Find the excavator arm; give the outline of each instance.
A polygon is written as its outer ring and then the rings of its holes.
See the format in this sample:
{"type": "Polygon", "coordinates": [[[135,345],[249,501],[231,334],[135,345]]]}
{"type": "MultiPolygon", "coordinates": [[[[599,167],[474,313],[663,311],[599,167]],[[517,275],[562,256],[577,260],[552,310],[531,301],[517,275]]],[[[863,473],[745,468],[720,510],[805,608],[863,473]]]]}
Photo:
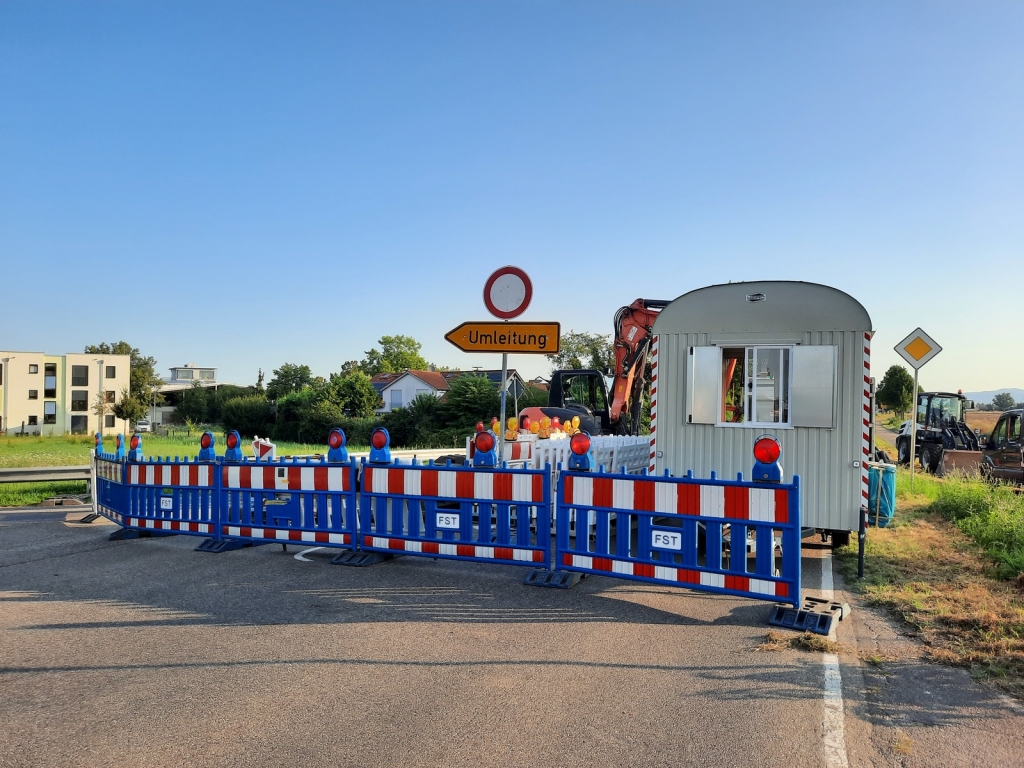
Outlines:
{"type": "Polygon", "coordinates": [[[639,425],[645,376],[645,368],[651,340],[651,333],[656,317],[670,301],[643,299],[637,299],[631,305],[618,309],[614,318],[615,337],[613,342],[615,354],[615,367],[613,389],[609,406],[609,420],[619,434],[636,434],[639,430],[639,425]]]}

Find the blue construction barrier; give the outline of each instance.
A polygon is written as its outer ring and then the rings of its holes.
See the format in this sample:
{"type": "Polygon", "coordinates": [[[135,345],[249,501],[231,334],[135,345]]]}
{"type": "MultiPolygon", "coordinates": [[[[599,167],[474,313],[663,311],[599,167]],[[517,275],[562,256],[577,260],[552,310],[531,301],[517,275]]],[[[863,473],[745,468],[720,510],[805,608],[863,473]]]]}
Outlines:
{"type": "Polygon", "coordinates": [[[265,543],[269,541],[310,543],[355,550],[357,520],[355,462],[331,463],[324,457],[319,459],[302,458],[278,459],[271,463],[222,463],[219,481],[220,536],[225,539],[265,543]]]}
{"type": "Polygon", "coordinates": [[[132,449],[125,457],[120,436],[118,454],[104,453],[99,435],[94,460],[94,489],[95,511],[123,527],[114,536],[149,534],[182,534],[208,537],[204,550],[221,551],[226,543],[306,542],[354,550],[357,527],[355,465],[333,442],[328,456],[275,459],[267,463],[241,458],[237,435],[229,436],[229,454],[220,458],[213,453],[212,434],[203,436],[200,458],[142,458],[141,438],[137,435],[132,438],[132,449]],[[345,455],[344,460],[331,460],[336,455],[345,455]]]}
{"type": "Polygon", "coordinates": [[[561,471],[553,503],[550,466],[540,470],[479,465],[491,454],[479,450],[473,467],[392,462],[385,429],[374,435],[370,461],[357,466],[344,452],[344,435],[336,430],[328,456],[259,462],[241,457],[237,435],[228,438],[228,455],[217,457],[205,435],[200,459],[142,459],[138,435],[132,438],[132,451],[106,454],[98,440],[94,463],[96,511],[135,535],[193,534],[210,537],[198,548],[216,552],[246,544],[299,542],[370,553],[397,554],[527,566],[549,571],[544,580],[527,579],[528,583],[560,580],[548,578],[559,572],[594,574],[758,599],[773,599],[796,606],[801,605],[800,480],[782,483],[777,451],[755,465],[757,481],[684,478],[590,472],[589,442],[582,439],[569,468],[561,471]],[[554,548],[550,534],[553,514],[557,522],[554,548]]]}
{"type": "Polygon", "coordinates": [[[661,477],[562,470],[557,487],[555,570],[602,575],[759,599],[775,599],[798,606],[801,598],[800,507],[799,477],[789,484],[706,479],[661,477]],[[571,535],[570,520],[577,519],[575,536],[571,535]]]}
{"type": "Polygon", "coordinates": [[[137,462],[126,462],[124,467],[123,504],[123,518],[120,522],[124,528],[204,536],[214,536],[218,520],[217,485],[217,463],[207,461],[201,462],[187,458],[153,457],[137,462]]]}
{"type": "Polygon", "coordinates": [[[431,464],[367,464],[362,467],[360,486],[360,549],[373,552],[396,553],[462,560],[549,567],[551,550],[550,527],[551,504],[550,467],[542,470],[435,465],[431,464]]]}

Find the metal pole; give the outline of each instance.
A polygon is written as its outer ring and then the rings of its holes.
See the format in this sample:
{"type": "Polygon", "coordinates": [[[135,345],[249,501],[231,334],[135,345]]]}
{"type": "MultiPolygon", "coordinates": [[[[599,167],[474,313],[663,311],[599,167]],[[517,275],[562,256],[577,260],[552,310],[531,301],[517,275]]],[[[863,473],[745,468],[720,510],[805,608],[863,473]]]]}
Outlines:
{"type": "Polygon", "coordinates": [[[916,452],[916,418],[918,406],[918,369],[915,367],[911,419],[912,425],[911,429],[910,452],[910,487],[912,491],[914,487],[914,464],[916,452]]]}
{"type": "MultiPolygon", "coordinates": [[[[102,404],[104,402],[103,387],[103,360],[97,360],[98,370],[98,382],[97,382],[99,402],[102,404]]],[[[98,418],[98,432],[102,437],[105,415],[105,406],[99,409],[98,418]]]]}
{"type": "Polygon", "coordinates": [[[505,441],[504,437],[506,416],[506,410],[507,388],[506,384],[507,378],[507,353],[502,353],[502,360],[501,388],[500,397],[500,412],[498,436],[498,467],[504,459],[504,447],[505,441]]]}
{"type": "MultiPolygon", "coordinates": [[[[863,578],[864,574],[864,565],[866,536],[868,509],[864,505],[861,509],[858,538],[858,578],[863,578]]],[[[879,495],[881,491],[881,483],[879,483],[879,495]]]]}
{"type": "Polygon", "coordinates": [[[871,376],[869,384],[869,407],[870,411],[869,418],[869,460],[874,462],[876,453],[875,442],[875,378],[871,376]]]}

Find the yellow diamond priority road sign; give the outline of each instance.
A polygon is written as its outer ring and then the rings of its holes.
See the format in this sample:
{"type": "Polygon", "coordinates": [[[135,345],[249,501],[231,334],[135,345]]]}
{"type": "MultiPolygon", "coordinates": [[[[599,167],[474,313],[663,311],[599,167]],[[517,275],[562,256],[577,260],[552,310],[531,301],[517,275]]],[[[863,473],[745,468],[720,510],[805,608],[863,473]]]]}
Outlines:
{"type": "Polygon", "coordinates": [[[451,331],[444,338],[465,352],[491,352],[514,353],[555,354],[560,350],[560,323],[494,322],[466,322],[451,331]]]}
{"type": "Polygon", "coordinates": [[[920,328],[918,328],[897,345],[894,350],[915,369],[919,369],[943,350],[937,343],[920,328]]]}

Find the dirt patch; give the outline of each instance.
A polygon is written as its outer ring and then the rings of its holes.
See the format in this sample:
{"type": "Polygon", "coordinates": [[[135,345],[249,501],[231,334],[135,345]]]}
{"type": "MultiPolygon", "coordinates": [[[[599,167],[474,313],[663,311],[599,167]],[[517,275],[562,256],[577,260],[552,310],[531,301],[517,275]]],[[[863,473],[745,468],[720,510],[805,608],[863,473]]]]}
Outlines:
{"type": "Polygon", "coordinates": [[[813,652],[837,654],[847,650],[844,646],[824,636],[808,632],[796,635],[772,630],[766,634],[765,642],[758,646],[757,650],[764,651],[780,651],[790,649],[795,649],[813,652]]]}

